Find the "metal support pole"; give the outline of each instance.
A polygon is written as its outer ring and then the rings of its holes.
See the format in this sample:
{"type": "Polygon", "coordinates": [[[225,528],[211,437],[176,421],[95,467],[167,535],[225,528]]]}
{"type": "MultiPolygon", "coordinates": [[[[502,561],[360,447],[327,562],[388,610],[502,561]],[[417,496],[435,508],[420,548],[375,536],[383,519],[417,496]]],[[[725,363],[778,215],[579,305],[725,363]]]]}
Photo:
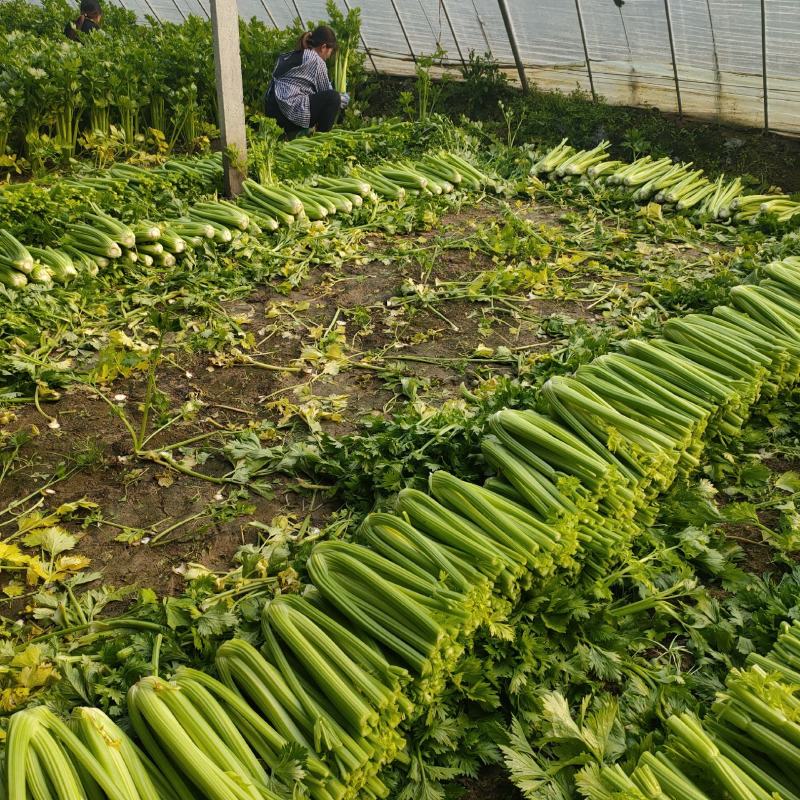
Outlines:
{"type": "Polygon", "coordinates": [[[305,25],[300,10],[296,1],[297,0],[292,0],[292,3],[296,12],[297,16],[301,23],[301,25],[305,25]]]}
{"type": "Polygon", "coordinates": [[[519,75],[523,91],[527,92],[529,88],[527,77],[520,54],[512,21],[507,5],[506,0],[498,0],[498,4],[500,9],[506,31],[519,75]]]}
{"type": "Polygon", "coordinates": [[[575,0],[576,9],[586,66],[593,102],[597,102],[597,96],[593,76],[587,41],[585,31],[580,3],[580,0],[575,0]]]}
{"type": "Polygon", "coordinates": [[[683,116],[682,102],[677,64],[671,16],[671,12],[669,0],[664,0],[665,11],[671,56],[673,72],[677,101],[678,114],[680,118],[683,116]]]}
{"type": "Polygon", "coordinates": [[[765,0],[761,0],[760,6],[761,8],[761,35],[762,57],[763,105],[764,103],[764,129],[769,132],[769,114],[768,91],[767,54],[766,23],[766,4],[765,0]]]}
{"type": "Polygon", "coordinates": [[[275,29],[278,29],[278,26],[269,8],[264,0],[259,0],[266,13],[271,23],[275,29]]]}
{"type": "Polygon", "coordinates": [[[472,3],[479,26],[487,48],[486,53],[493,58],[493,55],[491,46],[483,19],[478,10],[475,4],[475,0],[472,3]]]}
{"type": "Polygon", "coordinates": [[[458,53],[460,59],[463,66],[467,66],[457,38],[455,32],[445,1],[446,0],[440,0],[440,5],[444,12],[445,18],[458,53]]]}
{"type": "Polygon", "coordinates": [[[390,0],[394,12],[399,24],[413,61],[416,65],[417,59],[413,49],[406,29],[400,14],[395,0],[390,0]]]}
{"type": "MultiPolygon", "coordinates": [[[[376,75],[380,73],[378,70],[372,55],[370,49],[367,45],[363,33],[360,32],[360,39],[366,53],[372,65],[374,71],[376,75]]],[[[351,8],[347,0],[343,0],[343,3],[348,13],[350,12],[351,8]]]]}
{"type": "Polygon", "coordinates": [[[224,190],[227,195],[236,196],[241,192],[245,174],[247,154],[245,118],[239,32],[239,17],[237,0],[211,0],[211,11],[218,108],[224,164],[224,190]]]}
{"type": "Polygon", "coordinates": [[[150,3],[149,0],[145,0],[145,3],[147,7],[155,19],[160,23],[162,23],[162,21],[150,3]]]}
{"type": "Polygon", "coordinates": [[[196,3],[200,8],[206,18],[210,20],[211,18],[209,13],[206,9],[206,8],[201,1],[202,0],[196,0],[196,3]]]}
{"type": "Polygon", "coordinates": [[[178,5],[176,1],[177,0],[172,0],[173,4],[184,22],[187,20],[186,16],[182,10],[178,5]]]}

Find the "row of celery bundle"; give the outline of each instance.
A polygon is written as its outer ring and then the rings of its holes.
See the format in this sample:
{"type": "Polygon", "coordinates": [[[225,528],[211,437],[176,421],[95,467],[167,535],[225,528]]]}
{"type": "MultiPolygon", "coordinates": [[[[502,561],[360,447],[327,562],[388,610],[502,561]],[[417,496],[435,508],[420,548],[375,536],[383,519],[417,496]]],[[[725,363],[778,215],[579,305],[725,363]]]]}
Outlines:
{"type": "Polygon", "coordinates": [[[532,155],[531,174],[546,176],[553,179],[565,179],[575,176],[585,176],[594,181],[623,187],[631,192],[636,203],[654,202],[672,207],[679,212],[692,212],[698,220],[712,219],[755,223],[761,215],[775,215],[779,222],[786,222],[800,212],[800,203],[783,194],[746,194],[740,178],[727,180],[724,175],[714,180],[707,179],[702,169],[693,169],[693,163],[677,163],[667,156],[656,160],[651,156],[644,156],[629,164],[609,158],[609,142],[605,140],[590,150],[576,150],[564,139],[560,144],[545,153],[532,155]]]}
{"type": "Polygon", "coordinates": [[[623,796],[632,800],[712,800],[723,797],[739,800],[800,800],[800,633],[800,622],[785,623],[774,649],[767,657],[751,653],[747,670],[734,669],[729,673],[724,690],[718,693],[710,714],[702,720],[689,712],[667,718],[668,736],[665,745],[652,752],[645,752],[632,772],[627,774],[620,765],[584,768],[578,776],[577,785],[587,800],[607,800],[623,796]]]}
{"type": "Polygon", "coordinates": [[[274,229],[279,224],[291,225],[298,217],[317,221],[339,212],[348,214],[368,200],[375,201],[378,197],[391,201],[404,201],[407,196],[440,195],[458,190],[477,192],[496,187],[496,182],[465,159],[454,153],[427,154],[416,162],[383,163],[371,168],[355,167],[344,177],[316,177],[307,185],[284,185],[276,182],[264,184],[250,179],[244,181],[244,193],[237,203],[263,228],[274,229]]]}
{"type": "Polygon", "coordinates": [[[574,377],[552,377],[542,390],[552,418],[526,411],[504,411],[496,415],[483,449],[500,474],[486,483],[516,504],[536,510],[548,523],[564,515],[566,509],[578,514],[578,531],[582,547],[591,551],[590,562],[617,546],[608,529],[621,533],[626,519],[646,523],[648,503],[680,476],[695,469],[705,440],[718,434],[736,435],[753,404],[762,396],[775,396],[800,379],[800,259],[792,258],[764,267],[766,278],[756,285],[738,286],[731,291],[731,305],[717,306],[710,315],[695,314],[667,322],[662,339],[627,341],[623,353],[605,355],[578,369],[574,377]]]}
{"type": "MultiPolygon", "coordinates": [[[[292,225],[298,220],[319,221],[337,213],[350,214],[367,200],[387,199],[401,201],[409,194],[443,194],[457,190],[478,191],[497,186],[493,180],[460,156],[443,152],[425,156],[417,162],[379,165],[371,170],[357,169],[352,176],[340,178],[317,177],[308,185],[264,185],[252,180],[244,181],[244,192],[236,204],[220,199],[194,203],[183,217],[158,223],[145,220],[129,225],[111,216],[95,206],[79,220],[68,224],[65,233],[55,247],[37,248],[27,247],[6,231],[0,229],[0,283],[12,289],[22,289],[30,282],[49,287],[54,282],[65,283],[82,273],[93,275],[114,263],[130,265],[140,261],[146,266],[174,267],[176,261],[207,245],[216,246],[228,244],[246,231],[253,235],[275,231],[282,225],[292,225]]],[[[221,159],[214,156],[196,160],[195,164],[168,161],[162,169],[188,175],[221,172],[221,159]]],[[[87,179],[97,189],[96,181],[123,180],[134,183],[148,179],[148,170],[130,165],[119,165],[111,169],[112,178],[87,179]]]]}
{"type": "MultiPolygon", "coordinates": [[[[215,661],[220,680],[185,669],[169,681],[149,676],[130,689],[130,721],[140,744],[117,746],[124,763],[84,750],[43,710],[20,711],[11,722],[7,752],[7,777],[10,799],[98,796],[97,786],[109,797],[153,797],[141,776],[146,773],[161,798],[274,798],[300,783],[318,800],[385,797],[388,791],[378,776],[383,765],[406,756],[400,727],[408,719],[427,714],[445,689],[475,629],[501,620],[534,577],[585,561],[600,572],[634,531],[651,500],[678,476],[694,469],[705,438],[738,431],[751,405],[763,394],[775,396],[800,378],[800,258],[764,266],[760,282],[732,289],[730,305],[668,323],[663,339],[627,342],[625,353],[601,357],[571,378],[552,378],[543,391],[550,415],[504,410],[493,418],[482,447],[499,474],[481,487],[440,471],[430,477],[430,494],[408,488],[399,494],[396,513],[368,516],[355,542],[322,542],[314,548],[306,565],[312,584],[303,596],[279,597],[264,608],[262,649],[238,639],[220,646],[215,661]],[[77,781],[80,789],[63,787],[64,780],[77,781]],[[119,794],[124,784],[139,794],[119,794]]],[[[714,755],[692,719],[671,723],[689,751],[714,755]]],[[[787,635],[772,658],[792,670],[800,665],[784,656],[796,647],[787,635]]]]}
{"type": "Polygon", "coordinates": [[[277,597],[265,607],[262,619],[264,646],[260,651],[240,638],[223,643],[216,655],[218,679],[184,668],[170,681],[148,676],[130,688],[128,702],[131,726],[142,748],[116,730],[105,737],[125,759],[109,759],[100,741],[90,754],[64,736],[64,725],[51,715],[33,750],[40,758],[31,757],[31,730],[39,730],[40,708],[18,712],[10,726],[7,752],[10,798],[25,798],[28,790],[37,798],[89,796],[98,787],[110,798],[232,798],[248,800],[288,797],[298,780],[315,800],[387,797],[388,791],[377,775],[385,764],[403,757],[405,742],[397,727],[416,710],[404,691],[413,677],[420,681],[415,695],[432,703],[435,692],[444,690],[444,675],[456,664],[463,647],[463,634],[504,609],[492,601],[489,581],[463,557],[390,515],[373,515],[365,525],[363,540],[376,546],[326,541],[315,548],[307,566],[317,588],[303,596],[277,597]],[[59,776],[74,783],[63,795],[59,776]],[[133,786],[128,795],[109,788],[133,786]]]}
{"type": "Polygon", "coordinates": [[[301,136],[279,144],[274,153],[275,164],[281,174],[292,175],[304,168],[307,162],[318,163],[323,159],[340,155],[345,152],[350,159],[358,160],[358,154],[377,154],[390,150],[390,140],[393,147],[410,139],[413,133],[413,123],[389,119],[355,129],[337,127],[327,132],[317,132],[312,136],[301,136]]]}
{"type": "Polygon", "coordinates": [[[80,220],[68,224],[64,234],[54,247],[41,248],[24,245],[7,231],[0,230],[0,283],[10,288],[21,289],[31,283],[47,287],[55,283],[67,283],[82,274],[92,276],[115,263],[128,266],[141,262],[145,267],[157,266],[168,269],[207,244],[221,244],[229,242],[242,231],[249,228],[254,234],[260,231],[240,209],[224,201],[206,201],[192,206],[187,216],[158,223],[142,220],[133,225],[126,224],[95,207],[80,220]]]}
{"type": "MultiPolygon", "coordinates": [[[[71,175],[56,177],[50,175],[43,179],[30,181],[54,197],[54,204],[58,204],[65,188],[79,198],[92,198],[108,210],[134,202],[141,208],[143,198],[149,195],[154,197],[152,213],[156,213],[158,206],[164,195],[189,192],[193,194],[212,194],[221,191],[223,182],[222,152],[170,159],[156,167],[146,167],[125,163],[118,163],[106,168],[86,168],[71,175]]],[[[350,154],[350,160],[357,152],[370,153],[389,150],[388,142],[396,140],[398,136],[410,137],[411,124],[385,121],[355,131],[340,129],[279,144],[274,157],[285,175],[297,174],[300,167],[317,151],[327,152],[334,148],[338,154],[350,154]]],[[[26,184],[7,184],[0,187],[0,227],[6,227],[3,223],[3,196],[7,193],[11,195],[26,184]]]]}

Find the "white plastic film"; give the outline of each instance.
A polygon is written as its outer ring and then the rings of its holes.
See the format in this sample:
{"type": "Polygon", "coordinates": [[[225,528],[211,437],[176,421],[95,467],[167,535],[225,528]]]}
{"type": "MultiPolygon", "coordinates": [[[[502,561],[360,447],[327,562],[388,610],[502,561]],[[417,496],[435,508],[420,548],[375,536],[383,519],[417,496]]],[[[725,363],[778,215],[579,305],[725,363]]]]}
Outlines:
{"type": "MultiPolygon", "coordinates": [[[[764,77],[762,66],[766,62],[767,106],[770,129],[800,134],[800,49],[800,0],[579,0],[596,92],[607,102],[677,111],[679,90],[684,113],[755,127],[765,126],[764,77]],[[762,49],[762,4],[766,30],[766,47],[762,49]],[[673,35],[671,48],[666,15],[670,13],[673,35]]],[[[473,53],[494,57],[513,81],[519,77],[498,0],[349,0],[350,4],[361,6],[363,39],[379,71],[403,75],[413,74],[413,57],[432,55],[439,48],[445,51],[445,62],[455,69],[473,53]]],[[[575,0],[506,0],[521,59],[528,79],[543,89],[589,92],[590,86],[575,0]]],[[[325,19],[325,0],[240,0],[240,14],[285,27],[300,14],[304,22],[325,19]]],[[[207,16],[209,0],[111,0],[134,10],[142,16],[155,13],[160,19],[178,22],[190,13],[207,16]]],[[[344,11],[344,0],[336,0],[344,11]]]]}

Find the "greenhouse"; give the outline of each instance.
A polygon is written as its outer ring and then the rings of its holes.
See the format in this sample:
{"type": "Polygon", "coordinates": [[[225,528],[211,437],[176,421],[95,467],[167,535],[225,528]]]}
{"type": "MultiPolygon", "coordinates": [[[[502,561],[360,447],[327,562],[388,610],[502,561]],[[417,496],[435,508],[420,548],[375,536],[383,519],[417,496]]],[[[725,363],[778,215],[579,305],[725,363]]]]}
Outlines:
{"type": "Polygon", "coordinates": [[[0,800],[800,800],[800,111],[800,12],[787,0],[1,0],[0,10],[0,800]]]}

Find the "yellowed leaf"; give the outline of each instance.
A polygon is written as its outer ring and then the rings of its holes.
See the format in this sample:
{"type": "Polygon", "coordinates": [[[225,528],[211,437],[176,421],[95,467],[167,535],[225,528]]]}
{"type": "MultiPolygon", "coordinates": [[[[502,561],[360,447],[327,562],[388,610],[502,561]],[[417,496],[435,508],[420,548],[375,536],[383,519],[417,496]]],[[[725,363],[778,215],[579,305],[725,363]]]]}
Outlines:
{"type": "Polygon", "coordinates": [[[88,557],[81,555],[70,555],[59,557],[56,562],[56,568],[59,572],[70,571],[77,571],[85,568],[91,563],[88,557]]]}
{"type": "Polygon", "coordinates": [[[22,565],[28,562],[29,556],[22,552],[17,545],[0,542],[0,562],[4,562],[13,565],[22,565]]]}
{"type": "Polygon", "coordinates": [[[14,687],[0,690],[0,710],[7,712],[13,711],[22,705],[26,700],[30,694],[29,690],[23,687],[14,687]]]}
{"type": "Polygon", "coordinates": [[[58,677],[58,672],[52,664],[44,663],[31,667],[26,667],[21,670],[18,676],[18,680],[19,684],[29,689],[37,688],[46,685],[49,681],[58,677]]]}
{"type": "Polygon", "coordinates": [[[52,526],[60,520],[57,514],[50,514],[44,515],[37,511],[35,511],[22,515],[17,521],[17,533],[22,533],[38,529],[39,528],[52,526]]]}
{"type": "Polygon", "coordinates": [[[15,654],[11,661],[11,666],[18,667],[34,666],[40,663],[42,659],[42,650],[38,645],[30,644],[23,650],[15,654]]]}
{"type": "Polygon", "coordinates": [[[7,597],[11,598],[18,597],[22,595],[24,591],[24,586],[16,581],[11,581],[3,587],[3,592],[7,597]]]}
{"type": "Polygon", "coordinates": [[[95,502],[91,501],[84,497],[78,500],[61,504],[54,513],[59,517],[62,517],[68,514],[74,513],[77,509],[85,509],[89,510],[98,508],[100,506],[95,502]]]}
{"type": "Polygon", "coordinates": [[[26,575],[26,580],[29,585],[34,585],[40,580],[49,580],[50,574],[40,560],[38,556],[34,556],[29,560],[26,575]]]}

